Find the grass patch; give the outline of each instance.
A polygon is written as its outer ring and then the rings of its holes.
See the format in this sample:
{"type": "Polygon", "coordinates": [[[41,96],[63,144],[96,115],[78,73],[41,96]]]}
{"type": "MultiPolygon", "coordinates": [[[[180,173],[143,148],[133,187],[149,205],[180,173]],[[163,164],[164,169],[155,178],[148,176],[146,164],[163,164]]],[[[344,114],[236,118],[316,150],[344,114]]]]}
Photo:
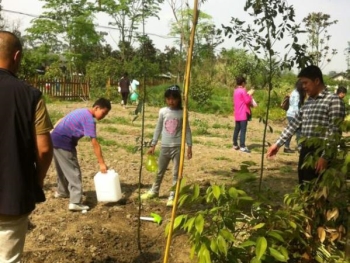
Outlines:
{"type": "Polygon", "coordinates": [[[291,173],[293,172],[293,170],[291,166],[281,166],[280,169],[279,169],[282,174],[291,173]]]}
{"type": "Polygon", "coordinates": [[[195,135],[208,135],[209,133],[208,128],[209,130],[209,126],[207,122],[207,121],[199,119],[194,119],[192,126],[196,127],[192,133],[195,135]]]}
{"type": "Polygon", "coordinates": [[[214,123],[212,126],[213,129],[222,129],[233,130],[233,126],[232,126],[228,123],[224,124],[214,123]]]}
{"type": "Polygon", "coordinates": [[[227,157],[223,156],[219,156],[219,157],[214,158],[214,160],[220,160],[227,161],[231,161],[231,159],[227,157]]]}
{"type": "Polygon", "coordinates": [[[101,132],[102,131],[113,133],[119,133],[120,135],[120,132],[117,128],[109,126],[108,126],[101,128],[101,132]]]}
{"type": "Polygon", "coordinates": [[[144,127],[147,128],[154,129],[155,127],[155,125],[153,124],[145,124],[144,127]]]}
{"type": "Polygon", "coordinates": [[[101,146],[116,146],[117,144],[117,142],[113,140],[109,140],[101,138],[98,138],[98,141],[101,146]]]}
{"type": "Polygon", "coordinates": [[[129,118],[119,117],[113,117],[111,118],[107,118],[100,121],[100,123],[109,124],[117,124],[132,125],[132,120],[128,119],[129,118]]]}
{"type": "Polygon", "coordinates": [[[53,125],[56,124],[57,121],[65,116],[65,114],[63,112],[59,111],[51,110],[53,111],[49,111],[50,118],[52,122],[53,125]]]}

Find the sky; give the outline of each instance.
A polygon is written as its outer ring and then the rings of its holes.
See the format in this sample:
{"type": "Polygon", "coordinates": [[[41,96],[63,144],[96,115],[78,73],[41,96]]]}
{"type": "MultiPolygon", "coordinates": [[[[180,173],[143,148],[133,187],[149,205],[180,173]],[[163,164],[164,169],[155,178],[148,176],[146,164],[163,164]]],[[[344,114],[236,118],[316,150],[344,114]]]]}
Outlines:
{"type": "MultiPolygon", "coordinates": [[[[343,72],[347,69],[346,57],[344,53],[350,39],[350,17],[349,13],[350,7],[350,0],[287,0],[288,4],[294,6],[296,13],[296,22],[301,22],[303,18],[312,12],[320,12],[331,15],[331,20],[338,20],[337,24],[331,26],[328,30],[331,37],[329,44],[331,49],[337,49],[338,54],[333,57],[331,62],[322,69],[325,74],[329,73],[330,71],[343,72]]],[[[246,0],[207,0],[200,5],[200,10],[212,16],[213,21],[219,29],[222,24],[229,25],[232,17],[238,18],[242,20],[251,21],[251,18],[243,9],[246,0]]],[[[173,19],[173,15],[169,5],[168,0],[165,0],[158,18],[153,18],[146,21],[145,30],[159,50],[164,50],[164,46],[176,46],[174,39],[169,36],[170,24],[173,19]]],[[[4,17],[19,24],[22,31],[26,28],[30,26],[30,21],[34,18],[25,14],[36,16],[41,14],[43,2],[38,0],[2,0],[1,3],[3,10],[9,10],[2,13],[4,17]],[[23,14],[16,14],[10,11],[19,12],[23,14]]],[[[109,35],[106,39],[108,43],[115,47],[118,40],[118,30],[102,29],[109,35]]],[[[239,43],[235,43],[234,38],[225,38],[223,44],[218,48],[235,48],[239,47],[239,43]]],[[[100,25],[108,26],[108,17],[99,15],[96,22],[100,25]]],[[[280,50],[286,43],[280,43],[280,50]]]]}

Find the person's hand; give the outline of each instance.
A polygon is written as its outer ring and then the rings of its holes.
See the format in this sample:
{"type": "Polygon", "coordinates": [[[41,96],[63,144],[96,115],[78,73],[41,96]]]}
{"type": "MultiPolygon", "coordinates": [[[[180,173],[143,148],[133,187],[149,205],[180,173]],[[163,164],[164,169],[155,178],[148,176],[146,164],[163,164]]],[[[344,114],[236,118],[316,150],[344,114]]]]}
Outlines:
{"type": "Polygon", "coordinates": [[[150,147],[150,148],[147,152],[147,154],[149,154],[153,155],[155,151],[155,146],[154,146],[150,147]]]}
{"type": "Polygon", "coordinates": [[[315,169],[317,174],[321,174],[327,167],[328,163],[327,160],[321,157],[317,160],[317,161],[315,165],[315,169]]]}
{"type": "Polygon", "coordinates": [[[276,145],[278,144],[273,144],[272,147],[271,145],[267,151],[267,155],[266,153],[267,158],[270,158],[276,155],[279,149],[280,148],[276,145]]]}
{"type": "Polygon", "coordinates": [[[192,158],[192,147],[188,147],[187,152],[187,158],[190,159],[192,158]]]}
{"type": "Polygon", "coordinates": [[[108,168],[107,167],[105,163],[101,163],[100,165],[100,169],[101,173],[107,173],[108,168]]]}
{"type": "Polygon", "coordinates": [[[252,89],[247,92],[247,93],[252,96],[254,94],[255,90],[253,89],[252,89]]]}

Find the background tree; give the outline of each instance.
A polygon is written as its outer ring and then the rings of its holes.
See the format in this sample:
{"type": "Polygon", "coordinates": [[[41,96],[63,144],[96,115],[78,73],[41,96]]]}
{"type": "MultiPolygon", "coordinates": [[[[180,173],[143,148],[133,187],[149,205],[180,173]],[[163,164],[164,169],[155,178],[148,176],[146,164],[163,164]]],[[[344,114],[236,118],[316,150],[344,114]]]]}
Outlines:
{"type": "Polygon", "coordinates": [[[347,68],[346,71],[347,77],[350,78],[350,41],[348,41],[347,44],[347,48],[345,48],[344,53],[346,61],[347,68]]]}
{"type": "Polygon", "coordinates": [[[337,53],[337,49],[331,49],[328,44],[331,37],[328,33],[328,29],[331,25],[335,24],[339,21],[337,20],[330,21],[330,15],[319,12],[317,13],[311,13],[306,17],[303,20],[306,30],[308,34],[308,39],[309,51],[308,53],[312,60],[313,64],[318,66],[322,68],[331,61],[331,58],[337,53]]]}
{"type": "Polygon", "coordinates": [[[118,43],[120,49],[122,62],[130,59],[126,51],[130,45],[132,46],[134,37],[138,35],[134,33],[139,27],[143,20],[147,20],[147,18],[153,17],[157,16],[157,15],[160,10],[160,5],[164,0],[122,0],[118,1],[112,0],[101,0],[101,7],[99,10],[109,15],[112,20],[109,24],[117,27],[119,31],[119,45],[118,43]]]}
{"type": "MultiPolygon", "coordinates": [[[[45,2],[43,6],[44,12],[39,18],[33,20],[31,27],[27,29],[27,33],[26,37],[28,45],[37,52],[41,51],[45,54],[54,54],[59,55],[66,64],[70,73],[75,72],[85,73],[85,67],[87,63],[93,59],[96,53],[95,49],[100,46],[101,41],[103,41],[103,33],[97,32],[93,23],[94,15],[94,9],[91,3],[86,0],[77,1],[71,0],[41,0],[45,2]]],[[[43,55],[44,61],[41,62],[47,67],[49,62],[43,55]]]]}

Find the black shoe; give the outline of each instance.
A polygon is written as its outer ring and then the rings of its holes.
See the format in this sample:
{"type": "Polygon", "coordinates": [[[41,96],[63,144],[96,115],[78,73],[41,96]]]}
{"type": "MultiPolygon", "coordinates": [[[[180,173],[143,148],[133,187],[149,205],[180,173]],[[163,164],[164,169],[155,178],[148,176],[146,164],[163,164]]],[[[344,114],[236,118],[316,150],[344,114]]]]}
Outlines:
{"type": "Polygon", "coordinates": [[[294,153],[295,151],[289,148],[284,148],[284,153],[294,153]]]}

